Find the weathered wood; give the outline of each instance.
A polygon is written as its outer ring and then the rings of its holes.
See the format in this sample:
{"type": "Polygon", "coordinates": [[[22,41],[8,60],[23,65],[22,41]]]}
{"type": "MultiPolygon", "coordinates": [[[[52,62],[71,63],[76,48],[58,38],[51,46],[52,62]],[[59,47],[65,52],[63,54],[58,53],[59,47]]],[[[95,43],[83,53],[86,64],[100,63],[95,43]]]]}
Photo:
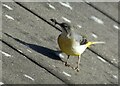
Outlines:
{"type": "MultiPolygon", "coordinates": [[[[6,36],[4,33],[2,41],[8,45],[21,54],[31,61],[35,64],[45,69],[52,74],[57,77],[61,80],[65,82],[67,84],[75,84],[71,82],[73,81],[70,82],[68,78],[62,75],[61,72],[54,68],[54,66],[52,65],[53,64],[48,61],[46,60],[48,59],[42,59],[45,57],[40,58],[41,54],[40,56],[39,53],[35,52],[36,51],[29,49],[31,48],[26,47],[28,46],[32,46],[32,44],[27,44],[28,43],[25,44],[26,43],[21,41],[21,42],[20,41],[20,40],[15,41],[15,40],[8,36],[7,38],[7,34],[6,36]],[[25,43],[23,44],[19,44],[19,42],[22,43],[25,43]],[[26,46],[24,45],[28,45],[26,46]]],[[[45,47],[40,47],[36,45],[36,47],[43,48],[45,47]]],[[[34,43],[33,46],[35,46],[34,43]]]]}
{"type": "MultiPolygon", "coordinates": [[[[7,33],[8,34],[3,34],[2,40],[10,46],[14,48],[15,50],[23,55],[27,56],[26,57],[37,65],[41,66],[42,67],[64,82],[68,84],[71,83],[82,84],[80,83],[87,84],[93,84],[118,83],[118,78],[116,78],[118,75],[118,69],[112,65],[105,61],[104,63],[104,61],[97,58],[98,56],[90,51],[88,50],[83,54],[80,65],[80,71],[81,72],[77,73],[72,69],[68,67],[65,67],[60,60],[60,58],[56,56],[56,48],[58,48],[56,40],[58,35],[60,33],[48,24],[34,15],[30,12],[18,5],[14,3],[4,3],[6,4],[13,8],[15,10],[9,11],[7,9],[3,8],[3,33],[7,33]],[[14,19],[15,20],[11,20],[5,17],[5,14],[12,16],[14,19]],[[69,76],[65,75],[65,73],[71,74],[69,76]]],[[[47,11],[43,11],[47,9],[44,6],[45,2],[44,4],[39,3],[29,3],[29,5],[33,6],[34,8],[34,5],[39,8],[38,4],[39,5],[43,5],[40,9],[40,10],[36,8],[40,14],[45,15],[47,19],[52,17],[49,17],[49,16],[55,14],[54,12],[52,13],[50,13],[47,11]],[[46,12],[48,12],[48,13],[47,15],[46,12]],[[47,18],[47,16],[49,14],[49,15],[47,18]]],[[[77,59],[78,58],[72,57],[70,59],[70,64],[75,66],[75,61],[76,63],[77,59]]],[[[82,34],[83,33],[87,30],[84,31],[84,29],[81,29],[82,34]]],[[[97,24],[95,24],[95,26],[98,25],[100,29],[100,26],[97,24]]],[[[103,46],[105,45],[100,45],[100,47],[103,46]]],[[[76,31],[79,31],[77,28],[76,31]]],[[[28,3],[26,3],[27,4],[28,6],[28,3]]]]}
{"type": "Polygon", "coordinates": [[[120,22],[118,19],[118,10],[119,12],[118,6],[118,2],[90,2],[92,3],[88,3],[90,4],[96,8],[101,11],[107,16],[113,19],[113,21],[116,20],[114,21],[120,22]]]}
{"type": "Polygon", "coordinates": [[[116,66],[118,65],[118,34],[117,36],[118,30],[114,28],[114,25],[117,25],[116,22],[112,21],[112,20],[105,16],[101,13],[88,5],[84,3],[73,3],[69,4],[73,7],[73,10],[71,10],[68,8],[64,7],[58,3],[50,3],[52,5],[56,8],[55,10],[51,9],[47,4],[49,3],[42,3],[38,2],[39,3],[22,3],[20,4],[26,7],[26,8],[31,10],[34,13],[49,21],[50,18],[56,18],[59,22],[63,22],[64,20],[63,21],[62,17],[66,17],[67,19],[71,20],[71,24],[74,25],[75,31],[79,33],[80,34],[86,35],[87,39],[91,41],[103,41],[107,43],[104,45],[97,45],[91,48],[93,50],[104,58],[108,60],[108,61],[112,63],[116,66]],[[92,21],[93,16],[95,19],[95,17],[103,21],[100,22],[104,24],[99,24],[93,20],[92,21]],[[97,35],[98,38],[95,38],[91,35],[93,34],[97,35]],[[81,25],[83,27],[81,28],[77,27],[77,25],[81,25]]]}
{"type": "Polygon", "coordinates": [[[44,69],[39,66],[35,64],[31,61],[27,59],[27,58],[16,51],[7,45],[3,43],[2,44],[2,52],[4,52],[4,54],[2,54],[2,59],[3,57],[2,62],[3,62],[2,66],[3,64],[2,69],[3,67],[2,72],[2,82],[4,82],[4,84],[62,84],[64,83],[60,81],[62,80],[60,80],[44,69]],[[48,78],[49,76],[50,78],[50,79],[48,78]]]}
{"type": "MultiPolygon", "coordinates": [[[[45,61],[48,59],[43,58],[45,57],[38,54],[40,53],[36,53],[33,49],[32,51],[31,49],[27,47],[22,44],[19,44],[19,41],[16,41],[10,37],[8,36],[7,38],[7,35],[3,35],[3,39],[2,40],[7,43],[9,44],[7,45],[12,45],[15,50],[18,50],[18,52],[25,56],[30,60],[36,64],[42,67],[53,74],[57,77],[62,80],[67,84],[75,84],[73,83],[80,84],[84,84],[86,83],[90,84],[97,83],[101,84],[102,83],[110,83],[114,84],[117,83],[117,78],[116,78],[118,75],[117,68],[115,68],[115,67],[111,65],[106,63],[105,61],[105,63],[96,58],[97,56],[92,53],[93,52],[86,51],[90,54],[84,55],[84,56],[81,62],[80,67],[80,73],[77,73],[71,69],[66,67],[60,62],[56,61],[54,64],[54,61],[50,61],[50,58],[49,61],[45,61]],[[71,75],[71,77],[64,76],[63,71],[65,71],[71,75]],[[29,53],[30,50],[33,53],[29,53]],[[91,56],[91,60],[90,58],[91,56]]],[[[70,58],[73,60],[70,62],[75,61],[75,58],[70,58]]],[[[25,44],[29,46],[31,45],[29,44],[25,44]]]]}

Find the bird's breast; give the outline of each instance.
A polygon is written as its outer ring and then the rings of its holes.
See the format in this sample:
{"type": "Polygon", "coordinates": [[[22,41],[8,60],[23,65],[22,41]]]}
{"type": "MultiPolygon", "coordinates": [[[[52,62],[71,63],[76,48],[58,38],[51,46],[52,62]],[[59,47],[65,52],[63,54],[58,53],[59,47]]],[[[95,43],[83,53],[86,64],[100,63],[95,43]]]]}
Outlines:
{"type": "Polygon", "coordinates": [[[77,56],[81,54],[77,53],[73,47],[75,42],[74,43],[74,39],[71,39],[65,36],[61,35],[59,35],[58,40],[58,44],[62,52],[67,53],[65,54],[70,55],[77,56]]]}

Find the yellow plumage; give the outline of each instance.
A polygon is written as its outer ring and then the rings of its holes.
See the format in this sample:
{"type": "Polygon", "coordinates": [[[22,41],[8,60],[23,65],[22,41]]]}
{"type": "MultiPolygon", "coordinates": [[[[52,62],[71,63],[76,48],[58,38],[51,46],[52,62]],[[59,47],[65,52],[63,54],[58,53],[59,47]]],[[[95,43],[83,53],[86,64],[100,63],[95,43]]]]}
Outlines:
{"type": "Polygon", "coordinates": [[[78,56],[78,60],[77,65],[74,69],[78,71],[79,71],[79,66],[81,54],[85,51],[87,47],[91,47],[89,46],[93,44],[105,43],[103,42],[89,42],[83,37],[82,36],[75,33],[74,34],[74,30],[71,28],[70,24],[66,23],[58,23],[55,19],[51,19],[52,23],[53,21],[54,23],[59,25],[60,27],[61,25],[62,31],[63,32],[59,35],[58,40],[58,44],[62,52],[66,53],[68,55],[67,62],[66,60],[65,65],[69,65],[67,63],[70,55],[74,56],[78,56]]]}
{"type": "Polygon", "coordinates": [[[59,35],[58,39],[58,43],[60,48],[62,52],[66,53],[68,55],[77,56],[81,55],[79,53],[75,52],[75,50],[73,48],[74,40],[73,39],[69,39],[69,38],[62,36],[64,35],[59,35]]]}

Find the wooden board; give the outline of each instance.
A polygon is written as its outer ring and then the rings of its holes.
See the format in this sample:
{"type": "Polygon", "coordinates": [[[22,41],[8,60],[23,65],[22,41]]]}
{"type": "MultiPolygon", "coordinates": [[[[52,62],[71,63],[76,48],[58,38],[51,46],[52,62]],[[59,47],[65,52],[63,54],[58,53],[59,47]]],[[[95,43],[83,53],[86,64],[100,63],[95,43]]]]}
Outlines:
{"type": "Polygon", "coordinates": [[[93,3],[89,3],[91,4],[97,8],[104,13],[112,18],[117,21],[119,21],[118,18],[118,13],[119,11],[118,6],[118,2],[91,2],[93,3]]]}
{"type": "Polygon", "coordinates": [[[3,43],[2,44],[2,48],[3,46],[2,50],[3,54],[2,55],[2,62],[3,62],[2,66],[3,64],[2,69],[3,67],[2,72],[3,70],[2,75],[2,81],[6,84],[63,84],[63,82],[54,76],[43,68],[42,68],[39,66],[35,64],[29,60],[24,56],[19,53],[13,49],[11,48],[7,45],[3,43]],[[51,79],[48,79],[48,77],[51,77],[51,79]]]}
{"type": "Polygon", "coordinates": [[[59,3],[50,3],[52,5],[56,8],[55,10],[51,9],[48,4],[50,4],[49,3],[40,2],[36,3],[20,3],[24,6],[29,9],[34,13],[41,17],[41,18],[45,18],[46,20],[51,21],[48,19],[52,18],[56,18],[59,22],[63,22],[65,20],[61,18],[64,17],[70,20],[71,21],[71,25],[73,25],[76,32],[83,35],[86,35],[87,39],[91,41],[102,41],[107,43],[104,45],[96,45],[91,49],[93,50],[98,54],[109,61],[110,62],[117,66],[118,64],[118,30],[113,27],[115,25],[117,25],[116,22],[112,21],[112,20],[105,16],[101,13],[88,5],[85,3],[79,2],[81,3],[75,2],[77,3],[70,3],[71,6],[73,10],[70,10],[70,9],[63,6],[59,3]],[[77,27],[77,25],[79,25],[83,27],[81,28],[77,27]],[[96,35],[97,37],[96,39],[93,35],[96,35]]]}
{"type": "MultiPolygon", "coordinates": [[[[117,84],[118,82],[118,68],[106,61],[102,59],[96,54],[88,50],[83,54],[80,65],[80,72],[76,72],[72,69],[68,67],[65,67],[64,65],[56,53],[58,49],[57,41],[56,41],[58,36],[60,32],[44,21],[42,20],[34,14],[19,5],[15,3],[3,3],[11,7],[14,10],[8,10],[7,8],[3,7],[3,16],[2,14],[3,20],[3,36],[1,40],[2,40],[6,43],[12,47],[18,52],[25,56],[36,65],[42,67],[50,73],[50,75],[52,74],[54,78],[52,80],[56,78],[58,78],[55,83],[61,83],[63,82],[67,84],[104,84],[108,83],[117,84]],[[14,18],[13,20],[5,16],[8,15],[14,18]]],[[[72,24],[76,24],[73,26],[77,29],[74,30],[79,33],[86,34],[89,40],[94,40],[94,41],[98,40],[107,41],[105,42],[110,44],[106,45],[108,44],[102,45],[97,45],[92,47],[93,50],[101,55],[105,58],[111,61],[115,64],[117,64],[116,62],[117,58],[118,58],[116,54],[117,49],[117,44],[116,42],[112,44],[111,41],[117,41],[117,34],[116,36],[117,30],[113,28],[112,27],[113,21],[99,13],[99,12],[90,7],[84,3],[71,3],[72,7],[74,7],[74,9],[79,9],[79,7],[81,11],[77,10],[73,10],[76,12],[73,12],[67,8],[63,7],[58,3],[51,3],[60,10],[54,10],[49,8],[46,3],[21,3],[29,9],[33,11],[38,15],[42,16],[44,18],[49,21],[49,19],[54,17],[58,19],[58,21],[62,22],[61,16],[67,16],[72,22],[72,24]],[[91,14],[91,17],[94,13],[99,16],[99,18],[103,19],[106,23],[102,25],[97,23],[90,19],[89,18],[91,14]],[[91,35],[92,31],[93,32],[99,35],[97,39],[93,38],[91,35]],[[79,28],[75,25],[80,25],[78,24],[82,25],[82,28],[79,28]],[[87,13],[83,11],[83,9],[87,9],[87,13]],[[79,16],[75,16],[75,14],[80,14],[79,16]],[[114,45],[116,47],[114,47],[110,45],[114,45]],[[115,51],[111,51],[112,48],[115,51]],[[111,37],[111,40],[108,38],[111,37]],[[95,28],[96,26],[97,30],[95,28]]],[[[78,58],[72,57],[71,56],[70,61],[69,61],[71,65],[75,66],[77,59],[78,58]]],[[[27,66],[31,67],[31,64],[27,66]]],[[[49,78],[51,77],[47,77],[45,79],[49,78]]],[[[7,81],[7,78],[4,79],[7,81]]],[[[65,56],[64,61],[66,58],[65,56]]]]}

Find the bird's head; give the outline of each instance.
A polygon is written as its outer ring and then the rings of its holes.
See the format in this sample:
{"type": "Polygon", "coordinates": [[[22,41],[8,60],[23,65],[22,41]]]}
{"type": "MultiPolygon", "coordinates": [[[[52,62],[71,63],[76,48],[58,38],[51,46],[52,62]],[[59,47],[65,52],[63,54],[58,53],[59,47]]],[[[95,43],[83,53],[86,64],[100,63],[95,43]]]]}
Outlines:
{"type": "Polygon", "coordinates": [[[64,23],[60,23],[59,25],[62,29],[62,32],[69,33],[71,32],[71,27],[69,23],[63,22],[64,23]]]}
{"type": "Polygon", "coordinates": [[[51,21],[55,23],[55,26],[57,24],[58,25],[62,28],[62,32],[64,33],[68,33],[67,34],[71,32],[71,25],[69,23],[65,22],[60,23],[55,20],[56,19],[51,19],[51,21]]]}

